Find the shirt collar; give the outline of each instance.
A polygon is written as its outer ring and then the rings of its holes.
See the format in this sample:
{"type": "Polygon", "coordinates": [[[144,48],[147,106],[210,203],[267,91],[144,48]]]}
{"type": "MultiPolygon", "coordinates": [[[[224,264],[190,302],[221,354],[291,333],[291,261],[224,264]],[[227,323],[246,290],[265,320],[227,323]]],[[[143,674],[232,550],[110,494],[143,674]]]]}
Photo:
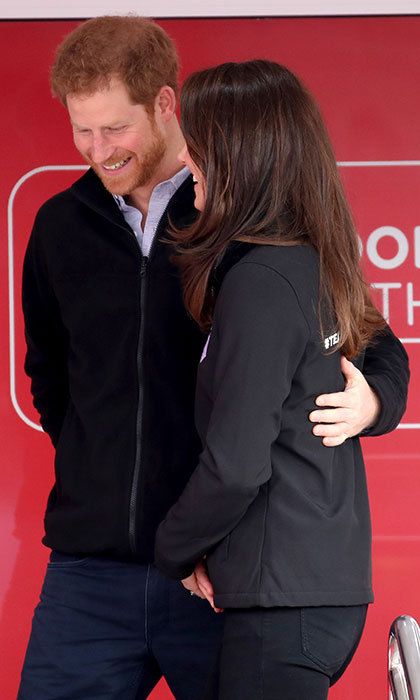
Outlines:
{"type": "MultiPolygon", "coordinates": [[[[171,190],[171,197],[181,185],[187,178],[190,174],[190,170],[185,166],[172,177],[167,180],[157,184],[154,189],[151,196],[159,189],[165,190],[166,189],[171,190]]],[[[127,210],[131,205],[126,203],[123,196],[119,195],[113,195],[113,196],[119,207],[121,211],[127,210]]]]}

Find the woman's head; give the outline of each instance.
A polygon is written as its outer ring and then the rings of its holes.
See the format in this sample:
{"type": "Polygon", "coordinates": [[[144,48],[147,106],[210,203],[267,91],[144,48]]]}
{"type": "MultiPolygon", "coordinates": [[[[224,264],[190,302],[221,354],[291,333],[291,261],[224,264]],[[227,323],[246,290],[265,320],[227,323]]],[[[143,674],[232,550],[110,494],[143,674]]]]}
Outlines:
{"type": "MultiPolygon", "coordinates": [[[[203,326],[210,325],[213,304],[206,291],[211,270],[232,239],[245,239],[263,243],[311,243],[320,255],[320,297],[333,305],[340,327],[341,345],[350,357],[356,353],[371,334],[366,308],[371,307],[359,267],[358,241],[338,173],[332,146],[316,103],[299,79],[286,67],[267,60],[255,60],[242,63],[226,63],[194,74],[187,79],[181,92],[181,124],[197,183],[195,189],[200,216],[190,229],[177,233],[183,271],[185,298],[191,313],[203,326]]],[[[379,323],[377,314],[373,311],[374,323],[379,323]]]]}
{"type": "Polygon", "coordinates": [[[184,84],[181,99],[181,115],[182,127],[191,158],[205,176],[208,196],[207,211],[215,215],[215,206],[220,216],[233,218],[234,228],[240,235],[243,223],[248,235],[260,232],[269,235],[297,238],[306,235],[305,204],[301,197],[310,198],[313,191],[317,192],[324,180],[336,174],[334,155],[316,104],[301,82],[285,67],[270,61],[256,60],[243,63],[228,63],[193,74],[184,84]]]}

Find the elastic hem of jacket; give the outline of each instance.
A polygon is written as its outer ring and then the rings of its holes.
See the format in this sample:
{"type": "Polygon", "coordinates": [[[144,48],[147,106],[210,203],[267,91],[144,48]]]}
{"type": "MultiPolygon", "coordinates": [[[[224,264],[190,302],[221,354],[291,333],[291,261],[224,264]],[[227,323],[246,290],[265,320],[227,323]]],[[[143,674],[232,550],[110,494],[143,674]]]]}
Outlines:
{"type": "Polygon", "coordinates": [[[358,591],[308,592],[290,592],[282,594],[278,592],[268,593],[216,593],[214,597],[215,606],[225,608],[270,607],[302,607],[325,606],[344,606],[359,605],[373,602],[374,598],[373,593],[371,589],[358,591]]]}

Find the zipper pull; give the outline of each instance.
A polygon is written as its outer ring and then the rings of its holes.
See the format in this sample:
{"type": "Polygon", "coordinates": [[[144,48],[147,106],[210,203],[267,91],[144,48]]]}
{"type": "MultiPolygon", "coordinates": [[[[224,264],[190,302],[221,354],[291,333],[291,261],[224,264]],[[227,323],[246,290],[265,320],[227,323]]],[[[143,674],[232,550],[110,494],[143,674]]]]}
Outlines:
{"type": "Polygon", "coordinates": [[[141,263],[140,274],[142,277],[146,274],[147,268],[148,258],[147,256],[143,256],[141,260],[141,263]]]}

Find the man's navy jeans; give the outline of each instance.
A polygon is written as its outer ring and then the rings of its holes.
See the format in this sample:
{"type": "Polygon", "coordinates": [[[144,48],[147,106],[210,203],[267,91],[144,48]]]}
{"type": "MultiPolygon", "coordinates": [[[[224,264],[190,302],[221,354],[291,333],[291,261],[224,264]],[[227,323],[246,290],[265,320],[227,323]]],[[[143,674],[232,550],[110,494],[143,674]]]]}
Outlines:
{"type": "Polygon", "coordinates": [[[217,695],[217,664],[223,624],[223,615],[216,615],[206,601],[189,594],[180,583],[163,577],[154,567],[96,557],[84,558],[54,552],[48,565],[39,603],[35,611],[31,635],[25,660],[18,700],[140,700],[147,697],[163,674],[176,700],[213,700],[217,695]]]}

